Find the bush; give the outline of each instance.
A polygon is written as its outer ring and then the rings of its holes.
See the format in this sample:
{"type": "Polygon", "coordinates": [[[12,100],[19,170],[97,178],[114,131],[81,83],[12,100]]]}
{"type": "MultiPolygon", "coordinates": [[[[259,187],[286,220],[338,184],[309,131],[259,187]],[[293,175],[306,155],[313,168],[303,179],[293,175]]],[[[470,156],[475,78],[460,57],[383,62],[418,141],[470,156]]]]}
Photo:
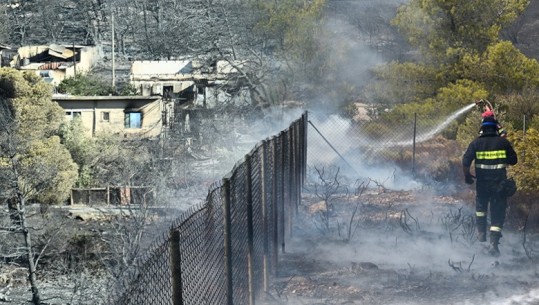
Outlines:
{"type": "Polygon", "coordinates": [[[58,86],[58,91],[59,93],[75,95],[82,96],[103,96],[115,93],[110,85],[105,83],[97,78],[92,76],[82,75],[79,74],[74,77],[67,78],[61,82],[58,86]]]}
{"type": "Polygon", "coordinates": [[[519,162],[510,168],[510,173],[516,180],[519,191],[526,193],[534,193],[539,191],[539,184],[537,184],[539,177],[539,131],[533,127],[527,130],[525,136],[522,131],[510,132],[508,135],[509,140],[512,142],[519,158],[519,162]]]}

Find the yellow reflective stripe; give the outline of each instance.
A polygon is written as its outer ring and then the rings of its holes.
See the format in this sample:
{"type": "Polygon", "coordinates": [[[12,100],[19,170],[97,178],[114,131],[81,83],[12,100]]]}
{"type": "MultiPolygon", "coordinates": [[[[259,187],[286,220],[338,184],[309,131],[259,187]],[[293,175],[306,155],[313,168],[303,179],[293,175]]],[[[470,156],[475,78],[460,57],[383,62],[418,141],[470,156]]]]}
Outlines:
{"type": "Polygon", "coordinates": [[[482,217],[486,216],[486,213],[484,212],[478,212],[480,211],[476,212],[476,216],[478,217],[482,217]]]}
{"type": "Polygon", "coordinates": [[[477,151],[476,154],[476,159],[489,160],[504,158],[506,158],[506,151],[504,150],[499,150],[497,151],[477,151]]]}
{"type": "Polygon", "coordinates": [[[497,232],[501,232],[502,230],[502,228],[500,227],[495,226],[491,226],[490,229],[490,231],[497,232]]]}
{"type": "Polygon", "coordinates": [[[475,166],[476,168],[485,169],[502,169],[506,167],[506,164],[496,164],[492,165],[482,164],[476,164],[475,166]]]}

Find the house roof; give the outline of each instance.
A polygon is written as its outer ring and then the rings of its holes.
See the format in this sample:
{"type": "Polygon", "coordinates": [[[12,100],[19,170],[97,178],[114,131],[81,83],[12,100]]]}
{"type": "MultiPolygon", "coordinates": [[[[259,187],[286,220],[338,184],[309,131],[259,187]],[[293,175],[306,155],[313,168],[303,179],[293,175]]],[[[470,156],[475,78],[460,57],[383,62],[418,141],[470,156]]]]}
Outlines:
{"type": "Polygon", "coordinates": [[[68,67],[74,66],[72,62],[49,62],[51,63],[46,63],[41,65],[39,68],[41,70],[48,70],[65,69],[68,67]]]}
{"type": "Polygon", "coordinates": [[[146,101],[156,101],[162,98],[158,96],[76,96],[70,95],[54,94],[52,98],[55,101],[112,101],[119,100],[123,101],[130,100],[135,101],[133,100],[146,101]]]}
{"type": "Polygon", "coordinates": [[[72,58],[76,53],[72,50],[68,49],[64,46],[53,44],[52,43],[49,47],[48,54],[52,56],[64,59],[72,58]]]}
{"type": "Polygon", "coordinates": [[[52,62],[46,63],[40,62],[36,62],[34,63],[30,63],[26,65],[20,67],[21,70],[64,70],[69,67],[73,66],[73,63],[69,62],[52,62]]]}
{"type": "Polygon", "coordinates": [[[176,61],[134,61],[131,68],[131,75],[166,75],[187,74],[191,74],[193,71],[192,61],[188,60],[180,60],[176,61]]]}

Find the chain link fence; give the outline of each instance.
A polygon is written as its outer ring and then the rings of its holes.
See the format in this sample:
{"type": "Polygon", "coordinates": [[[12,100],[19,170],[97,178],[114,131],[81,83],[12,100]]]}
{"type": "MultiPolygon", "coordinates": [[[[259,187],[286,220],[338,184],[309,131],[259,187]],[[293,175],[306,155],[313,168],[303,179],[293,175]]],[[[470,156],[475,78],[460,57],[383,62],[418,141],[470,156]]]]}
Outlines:
{"type": "Polygon", "coordinates": [[[441,170],[440,175],[449,175],[451,162],[457,162],[455,155],[460,149],[456,143],[444,139],[440,134],[455,131],[457,112],[443,121],[438,121],[414,115],[407,119],[410,124],[390,125],[367,121],[361,122],[343,118],[337,115],[319,115],[315,113],[309,113],[308,154],[308,165],[309,169],[326,167],[331,166],[338,167],[344,176],[359,178],[367,178],[392,185],[398,185],[402,187],[414,183],[413,178],[428,174],[435,174],[436,170],[441,170]],[[446,166],[443,170],[432,166],[446,166]]]}
{"type": "Polygon", "coordinates": [[[302,184],[305,180],[306,162],[307,114],[303,113],[301,118],[290,124],[289,128],[261,142],[219,182],[210,187],[205,202],[192,207],[172,224],[168,233],[155,243],[128,274],[119,280],[109,297],[109,304],[126,305],[134,304],[171,305],[188,304],[192,305],[201,304],[252,305],[267,290],[272,277],[276,275],[279,252],[285,250],[285,242],[291,231],[291,224],[298,209],[302,184]]]}
{"type": "MultiPolygon", "coordinates": [[[[336,115],[309,113],[308,152],[307,160],[309,169],[333,166],[339,168],[344,177],[367,178],[403,188],[414,186],[416,178],[424,184],[442,182],[453,179],[462,180],[461,161],[462,155],[466,148],[447,138],[455,138],[460,117],[472,110],[473,105],[468,105],[441,119],[436,119],[414,114],[402,119],[406,124],[393,125],[385,123],[381,124],[374,121],[356,121],[336,115]]],[[[524,141],[527,133],[526,116],[521,121],[513,119],[514,125],[509,132],[515,134],[510,136],[524,141]]],[[[526,160],[526,152],[524,146],[517,152],[522,163],[526,160]]],[[[477,122],[477,137],[480,130],[480,116],[478,113],[477,122]]],[[[469,142],[476,136],[472,135],[469,142]]]]}
{"type": "Polygon", "coordinates": [[[414,182],[411,178],[422,171],[430,163],[438,164],[448,163],[441,159],[445,152],[458,149],[448,146],[438,135],[454,128],[456,114],[441,122],[416,116],[409,118],[410,124],[395,126],[384,126],[356,122],[334,115],[319,115],[315,113],[304,113],[301,118],[295,121],[284,131],[259,143],[220,181],[210,187],[205,202],[192,207],[172,224],[167,235],[153,245],[144,257],[139,260],[136,268],[118,282],[118,286],[110,296],[109,304],[127,305],[134,304],[203,304],[252,305],[269,287],[272,279],[277,273],[279,253],[284,252],[286,238],[291,236],[293,219],[298,212],[302,188],[311,173],[311,168],[333,166],[340,168],[344,175],[375,180],[389,187],[393,185],[403,188],[414,182]]]}

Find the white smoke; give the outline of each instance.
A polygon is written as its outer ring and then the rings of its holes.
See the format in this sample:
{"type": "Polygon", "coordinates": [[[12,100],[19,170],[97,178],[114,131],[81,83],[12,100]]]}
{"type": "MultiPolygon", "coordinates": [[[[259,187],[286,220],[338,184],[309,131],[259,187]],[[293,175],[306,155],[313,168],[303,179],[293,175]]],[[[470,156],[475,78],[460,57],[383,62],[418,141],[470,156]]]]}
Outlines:
{"type": "Polygon", "coordinates": [[[342,174],[348,176],[350,181],[363,180],[373,180],[387,188],[399,190],[408,190],[420,188],[423,185],[411,177],[410,173],[406,173],[396,165],[389,162],[382,164],[372,165],[363,159],[363,155],[359,143],[355,138],[351,138],[352,133],[356,135],[361,131],[352,127],[352,122],[338,115],[331,115],[325,118],[310,111],[309,116],[310,125],[308,131],[308,147],[307,151],[308,165],[314,167],[320,167],[335,166],[339,167],[342,174]]]}

